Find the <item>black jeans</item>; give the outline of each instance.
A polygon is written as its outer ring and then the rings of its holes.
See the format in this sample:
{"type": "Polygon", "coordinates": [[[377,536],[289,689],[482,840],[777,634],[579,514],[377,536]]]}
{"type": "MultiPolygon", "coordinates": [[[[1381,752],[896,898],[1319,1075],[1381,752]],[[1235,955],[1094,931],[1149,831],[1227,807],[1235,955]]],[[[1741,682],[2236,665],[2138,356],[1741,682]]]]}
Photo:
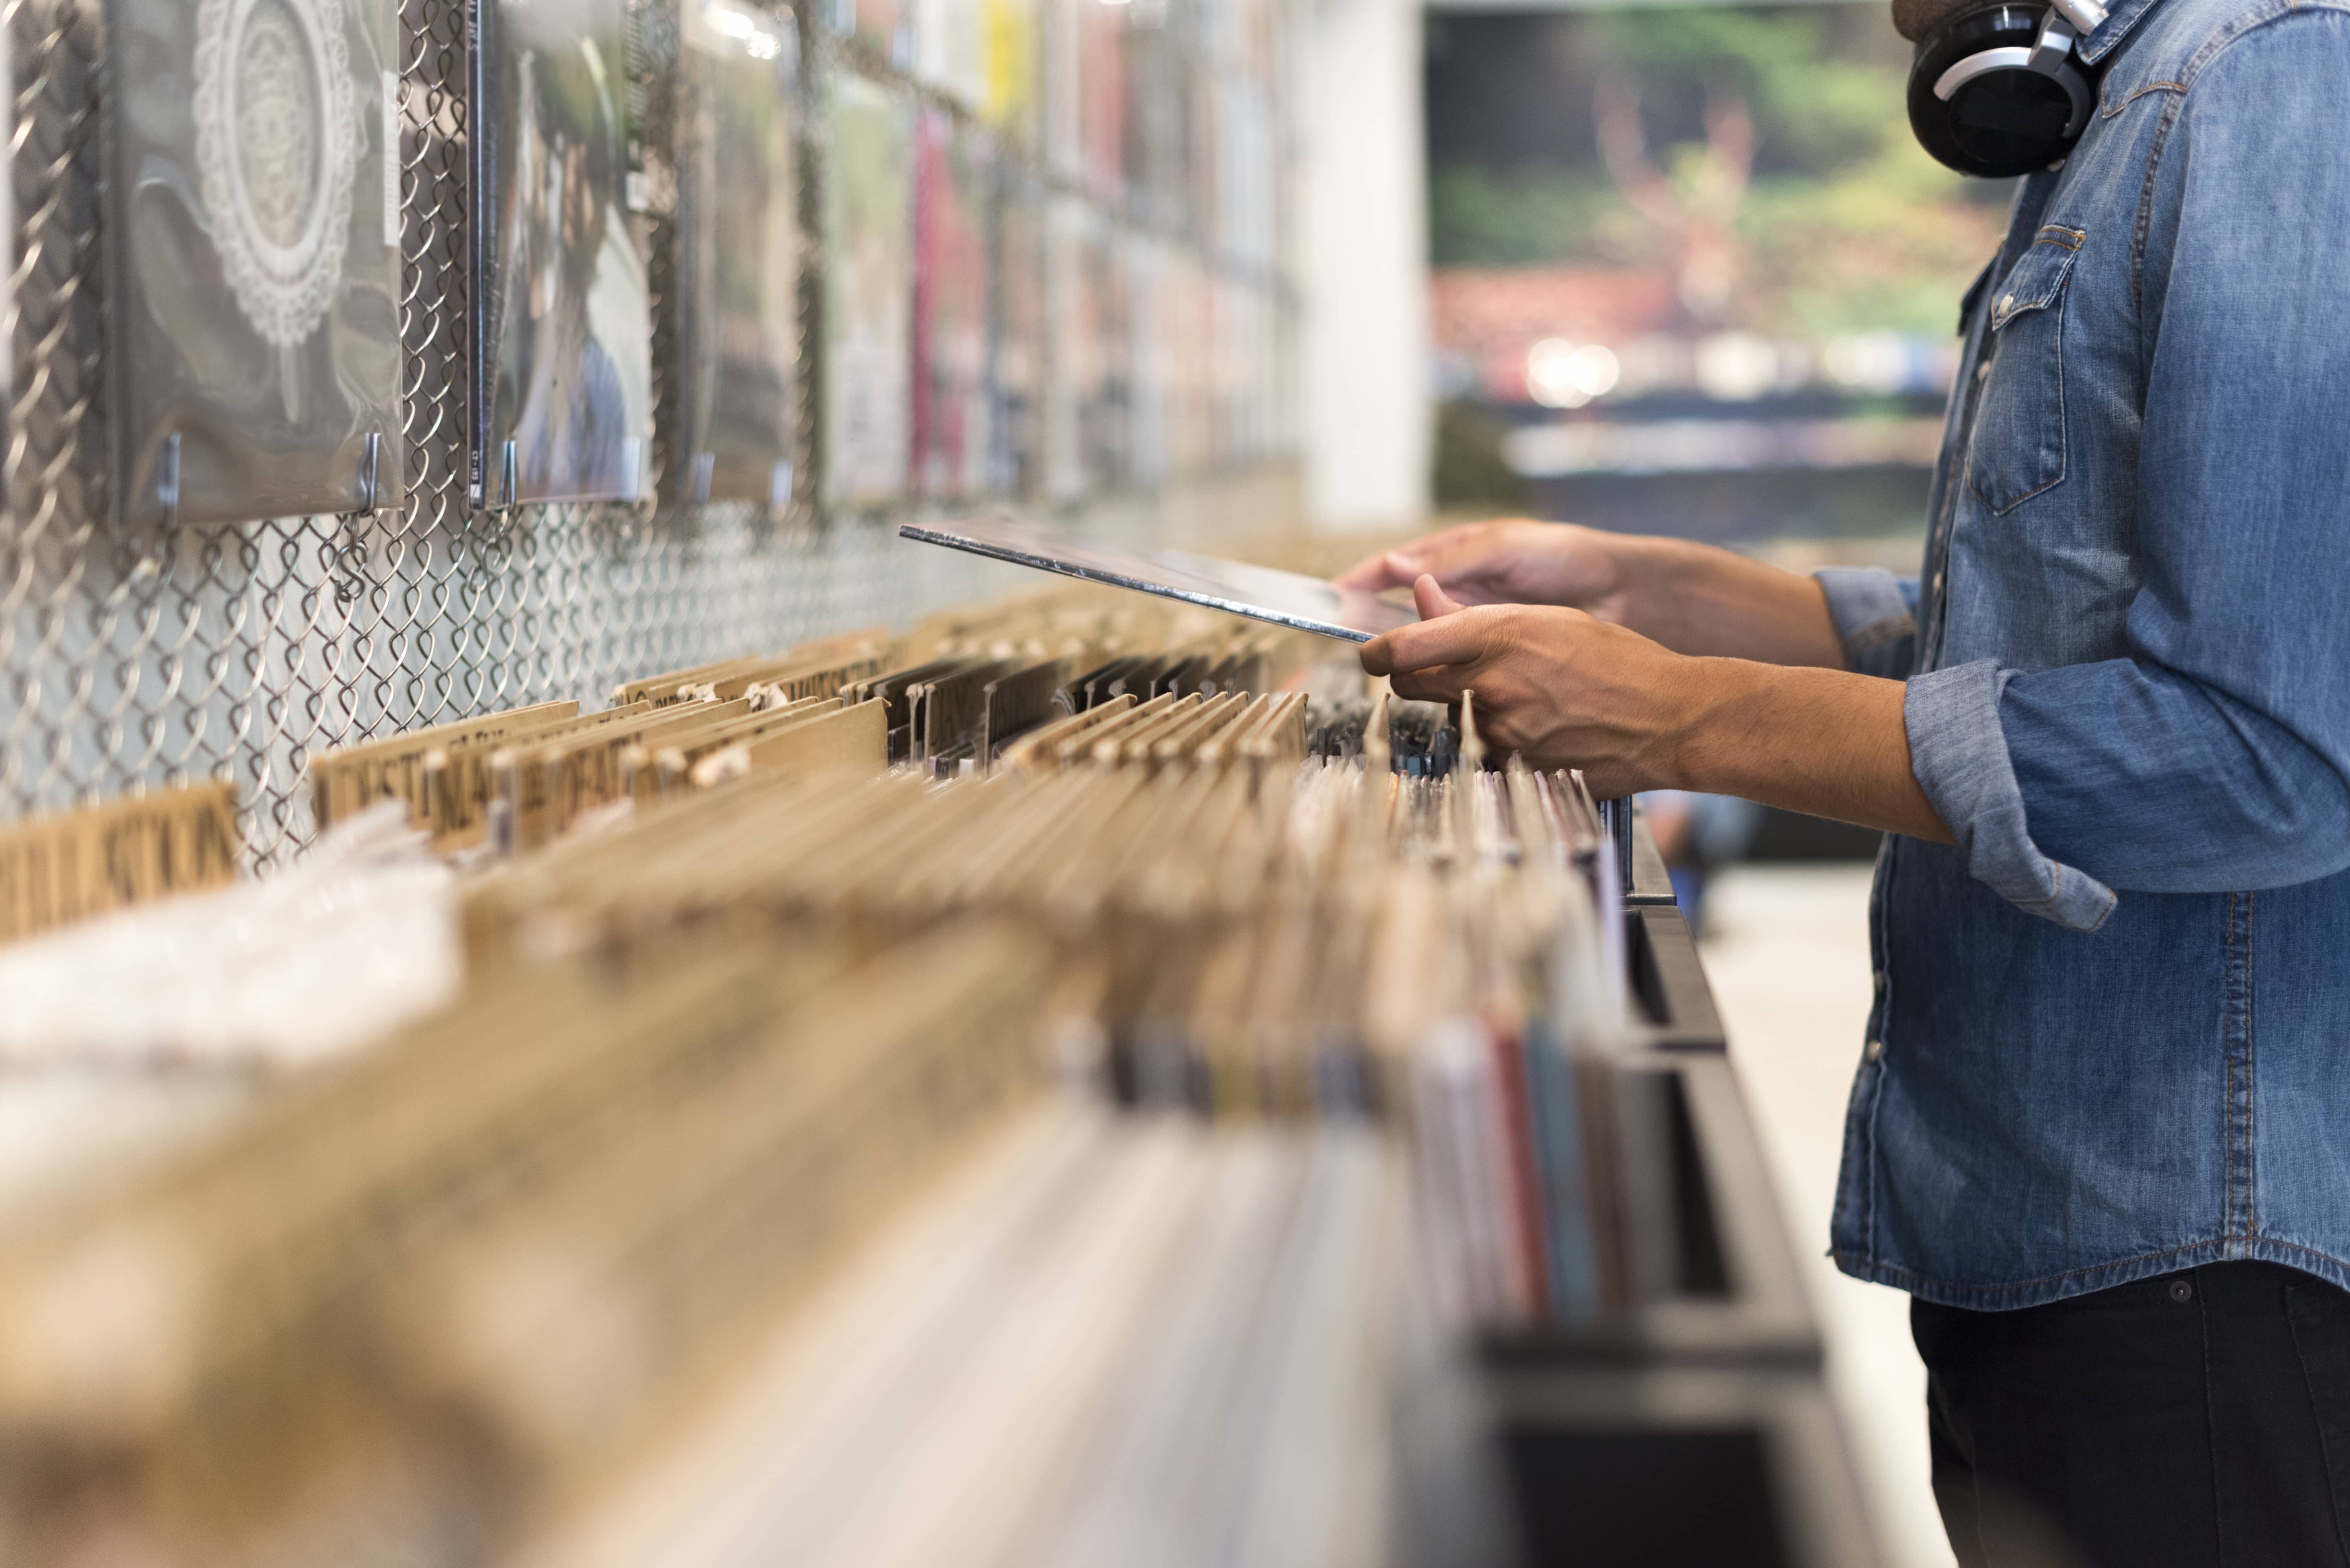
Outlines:
{"type": "Polygon", "coordinates": [[[1978,1312],[1912,1302],[1912,1334],[1929,1372],[1929,1410],[1935,1495],[1961,1568],[2338,1568],[2350,1564],[2350,1294],[2304,1273],[2264,1262],[2213,1264],[2022,1311],[1978,1312]]]}

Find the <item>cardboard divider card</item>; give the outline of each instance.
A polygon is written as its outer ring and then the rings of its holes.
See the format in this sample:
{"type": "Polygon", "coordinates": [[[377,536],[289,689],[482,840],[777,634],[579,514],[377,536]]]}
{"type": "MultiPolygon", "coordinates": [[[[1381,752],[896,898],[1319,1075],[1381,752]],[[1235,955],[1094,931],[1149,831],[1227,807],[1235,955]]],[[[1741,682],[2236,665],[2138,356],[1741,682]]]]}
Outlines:
{"type": "Polygon", "coordinates": [[[1086,732],[1115,720],[1139,705],[1136,698],[1125,695],[1035,729],[1008,744],[1000,761],[1017,771],[1058,767],[1063,742],[1073,742],[1086,732]]]}
{"type": "Polygon", "coordinates": [[[232,784],[210,781],[50,816],[35,817],[0,828],[0,943],[176,892],[221,886],[237,878],[246,852],[232,784]]]}
{"type": "Polygon", "coordinates": [[[808,698],[764,706],[753,696],[749,712],[670,734],[659,744],[638,743],[623,759],[626,795],[636,805],[647,805],[678,791],[697,786],[696,770],[710,758],[728,749],[749,745],[764,737],[777,735],[824,712],[839,711],[837,698],[808,698]]]}
{"type": "Polygon", "coordinates": [[[1167,704],[1125,730],[1097,742],[1090,753],[1097,765],[1113,767],[1144,761],[1159,739],[1183,727],[1202,711],[1202,700],[1197,696],[1178,697],[1170,692],[1145,704],[1146,711],[1160,701],[1167,704]]]}
{"type": "Polygon", "coordinates": [[[842,707],[818,714],[744,746],[746,766],[752,771],[784,768],[815,771],[859,769],[879,772],[886,763],[887,732],[879,703],[842,707]]]}
{"type": "MultiPolygon", "coordinates": [[[[1098,729],[1082,732],[1059,742],[1055,754],[1061,765],[1066,766],[1080,758],[1099,756],[1099,747],[1106,743],[1114,744],[1138,727],[1149,723],[1173,706],[1175,700],[1170,696],[1138,702],[1120,711],[1098,729]]],[[[1134,701],[1130,694],[1120,696],[1119,701],[1134,701]]]]}
{"type": "Polygon", "coordinates": [[[506,776],[513,781],[505,828],[515,847],[530,847],[557,835],[586,809],[616,802],[630,794],[629,763],[674,739],[692,735],[716,724],[749,717],[754,711],[747,697],[725,702],[714,701],[678,704],[603,725],[585,733],[530,742],[509,753],[506,776]]]}
{"type": "MultiPolygon", "coordinates": [[[[782,653],[742,656],[620,684],[611,694],[616,705],[647,701],[659,707],[702,694],[695,690],[765,666],[808,665],[820,670],[835,659],[843,667],[842,680],[853,680],[878,670],[890,657],[894,642],[885,628],[875,627],[816,639],[782,653]],[[855,667],[865,660],[879,660],[872,671],[858,670],[855,667]]],[[[810,691],[803,694],[831,695],[829,691],[810,691]]]]}
{"type": "Polygon", "coordinates": [[[515,725],[504,734],[464,739],[428,753],[425,772],[427,819],[434,851],[444,854],[476,846],[489,832],[498,794],[496,760],[501,753],[520,746],[549,743],[561,737],[589,732],[650,715],[650,704],[635,703],[582,716],[553,714],[532,723],[515,725]]]}
{"type": "Polygon", "coordinates": [[[423,778],[427,761],[434,752],[484,741],[495,741],[528,729],[577,717],[578,702],[568,701],[544,703],[398,733],[328,751],[312,757],[309,768],[315,818],[322,830],[390,794],[409,802],[411,822],[421,825],[431,813],[423,778]]]}

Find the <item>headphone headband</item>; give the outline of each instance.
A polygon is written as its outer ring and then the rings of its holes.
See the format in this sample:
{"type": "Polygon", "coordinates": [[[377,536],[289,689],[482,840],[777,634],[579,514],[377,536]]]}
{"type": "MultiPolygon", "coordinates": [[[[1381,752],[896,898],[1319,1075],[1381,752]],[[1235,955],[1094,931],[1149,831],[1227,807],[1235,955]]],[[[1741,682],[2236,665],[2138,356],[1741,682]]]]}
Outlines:
{"type": "Polygon", "coordinates": [[[2064,157],[2085,128],[2094,101],[2093,88],[2075,55],[2081,16],[2105,16],[2095,0],[2061,0],[2052,8],[1995,1],[1956,16],[1918,45],[1909,81],[1908,108],[1913,131],[1938,161],[1964,173],[2006,178],[2048,166],[2064,157]]]}

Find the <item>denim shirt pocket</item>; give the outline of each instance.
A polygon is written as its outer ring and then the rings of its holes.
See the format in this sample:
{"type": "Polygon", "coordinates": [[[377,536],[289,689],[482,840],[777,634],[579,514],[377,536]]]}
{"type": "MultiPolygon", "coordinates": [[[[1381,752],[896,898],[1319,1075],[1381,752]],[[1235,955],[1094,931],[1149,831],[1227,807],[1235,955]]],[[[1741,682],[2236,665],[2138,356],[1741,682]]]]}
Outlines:
{"type": "Polygon", "coordinates": [[[2044,225],[2000,286],[1990,320],[1989,371],[1972,428],[1969,486],[1996,515],[2063,482],[2067,465],[2062,345],[2064,309],[2067,287],[2085,233],[2060,225],[2044,225]]]}

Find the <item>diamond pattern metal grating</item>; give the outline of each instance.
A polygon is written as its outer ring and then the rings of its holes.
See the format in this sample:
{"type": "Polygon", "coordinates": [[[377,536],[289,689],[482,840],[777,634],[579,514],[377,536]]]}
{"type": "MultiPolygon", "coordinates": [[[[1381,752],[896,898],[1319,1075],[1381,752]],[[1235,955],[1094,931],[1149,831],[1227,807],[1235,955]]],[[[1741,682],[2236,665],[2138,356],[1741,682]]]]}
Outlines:
{"type": "Polygon", "coordinates": [[[402,10],[405,399],[412,494],[402,510],[120,536],[103,493],[104,358],[98,175],[103,12],[98,0],[5,0],[17,88],[10,171],[23,238],[7,321],[16,367],[3,479],[13,514],[0,528],[0,820],[190,778],[225,777],[235,783],[257,871],[297,855],[313,830],[301,775],[311,754],[369,736],[562,696],[596,707],[621,678],[786,643],[846,626],[907,622],[940,604],[1024,585],[1027,575],[894,540],[891,519],[832,519],[713,505],[678,517],[613,505],[568,505],[481,514],[464,506],[464,14],[462,0],[405,0],[402,10]]]}

